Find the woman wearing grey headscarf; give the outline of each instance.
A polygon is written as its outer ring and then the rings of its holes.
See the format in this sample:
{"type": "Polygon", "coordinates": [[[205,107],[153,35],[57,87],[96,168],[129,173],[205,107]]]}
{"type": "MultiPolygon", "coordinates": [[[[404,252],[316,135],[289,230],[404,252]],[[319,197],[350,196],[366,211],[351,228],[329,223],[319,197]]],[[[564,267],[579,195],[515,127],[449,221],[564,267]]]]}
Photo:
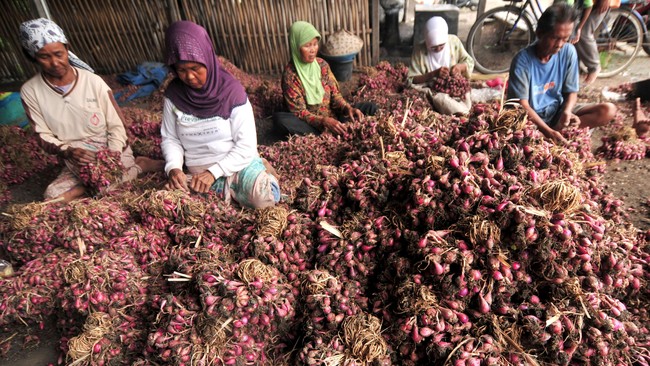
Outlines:
{"type": "Polygon", "coordinates": [[[35,131],[39,136],[45,149],[64,158],[65,165],[60,175],[46,188],[45,199],[59,198],[68,201],[83,196],[86,190],[78,177],[78,166],[94,162],[96,151],[107,148],[122,153],[122,162],[125,167],[123,181],[135,178],[139,173],[156,170],[162,170],[163,162],[141,157],[135,159],[131,150],[127,143],[127,137],[120,111],[107,84],[98,76],[92,73],[92,68],[69,51],[68,42],[61,28],[50,20],[41,18],[22,23],[20,27],[20,41],[25,51],[39,67],[41,72],[30,79],[21,87],[21,97],[28,117],[35,131]]]}

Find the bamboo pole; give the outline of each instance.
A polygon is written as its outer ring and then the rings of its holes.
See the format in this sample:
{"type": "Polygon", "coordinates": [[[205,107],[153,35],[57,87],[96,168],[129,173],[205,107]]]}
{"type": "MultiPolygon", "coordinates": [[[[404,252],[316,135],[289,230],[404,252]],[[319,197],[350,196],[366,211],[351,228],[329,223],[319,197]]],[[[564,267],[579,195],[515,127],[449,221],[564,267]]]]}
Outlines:
{"type": "Polygon", "coordinates": [[[116,29],[115,22],[113,16],[106,16],[108,11],[104,13],[104,17],[99,17],[100,11],[97,10],[96,6],[97,6],[96,2],[84,2],[87,6],[93,19],[91,25],[87,26],[88,32],[102,35],[102,38],[108,38],[108,45],[100,43],[96,43],[101,47],[103,46],[114,70],[120,70],[122,67],[121,59],[129,59],[131,51],[127,50],[123,53],[119,59],[115,58],[114,55],[119,54],[121,50],[119,41],[117,39],[115,32],[109,31],[105,31],[109,24],[113,23],[114,29],[116,29]]]}
{"type": "MultiPolygon", "coordinates": [[[[287,55],[290,54],[290,43],[288,38],[288,34],[289,28],[293,21],[292,19],[288,18],[288,14],[284,8],[284,0],[280,4],[282,10],[280,14],[283,22],[279,33],[287,55]]],[[[287,58],[286,63],[291,59],[287,58]]]]}
{"type": "MultiPolygon", "coordinates": [[[[246,20],[241,18],[241,12],[237,12],[238,17],[233,17],[233,22],[235,31],[234,34],[235,43],[236,57],[233,62],[239,67],[245,70],[253,70],[251,63],[246,60],[244,56],[244,50],[245,44],[242,40],[244,33],[244,29],[242,24],[246,20]]],[[[227,2],[233,10],[233,3],[239,0],[231,0],[227,2]]]]}
{"type": "MultiPolygon", "coordinates": [[[[251,24],[256,20],[256,13],[260,13],[251,8],[252,11],[246,11],[244,3],[240,3],[239,6],[240,13],[248,14],[249,16],[242,22],[244,31],[244,38],[251,47],[256,50],[261,54],[265,53],[260,47],[259,38],[251,30],[251,25],[254,30],[256,28],[255,24],[251,24]]],[[[254,73],[259,73],[262,68],[261,66],[262,58],[260,57],[250,57],[254,52],[245,52],[245,57],[251,65],[254,73]]],[[[245,4],[251,5],[252,1],[245,4]]],[[[242,18],[246,18],[243,15],[242,18]]]]}
{"type": "Polygon", "coordinates": [[[372,15],[370,19],[372,20],[371,31],[372,29],[372,63],[375,64],[379,62],[379,4],[379,0],[372,0],[372,15]]]}
{"type": "Polygon", "coordinates": [[[2,64],[2,71],[0,71],[0,79],[7,81],[22,81],[27,79],[37,72],[35,65],[24,56],[22,51],[22,47],[19,41],[18,35],[20,23],[38,17],[38,13],[33,4],[28,3],[26,7],[18,7],[16,2],[12,1],[4,1],[0,3],[0,12],[4,14],[4,20],[0,25],[0,36],[4,41],[5,46],[0,51],[0,61],[2,64]]]}
{"type": "MultiPolygon", "coordinates": [[[[66,4],[54,1],[51,1],[50,4],[54,19],[64,30],[71,45],[71,49],[76,53],[86,62],[95,69],[100,69],[104,66],[99,63],[98,51],[97,42],[94,38],[94,35],[84,36],[85,30],[82,24],[78,23],[77,24],[71,19],[71,13],[65,10],[66,4]]],[[[87,18],[87,11],[83,11],[84,18],[87,18]]]]}
{"type": "MultiPolygon", "coordinates": [[[[144,39],[142,33],[138,31],[138,26],[133,24],[134,20],[133,14],[137,13],[137,9],[129,9],[132,11],[130,13],[122,0],[118,1],[114,1],[113,3],[116,7],[120,6],[118,13],[119,15],[121,13],[120,19],[122,23],[120,28],[125,29],[127,34],[130,33],[135,33],[135,38],[142,47],[132,50],[132,63],[137,64],[143,57],[143,50],[145,50],[148,42],[144,39]]],[[[127,64],[122,66],[127,68],[131,68],[129,61],[127,64]]],[[[126,35],[123,30],[122,34],[126,35]]]]}

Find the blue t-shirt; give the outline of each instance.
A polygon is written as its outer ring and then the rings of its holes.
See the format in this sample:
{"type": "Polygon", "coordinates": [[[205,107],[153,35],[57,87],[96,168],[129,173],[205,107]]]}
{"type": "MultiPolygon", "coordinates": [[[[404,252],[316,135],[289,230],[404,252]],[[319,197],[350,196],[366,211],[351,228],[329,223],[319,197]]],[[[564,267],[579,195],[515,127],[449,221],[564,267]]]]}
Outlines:
{"type": "Polygon", "coordinates": [[[578,58],[575,48],[572,44],[566,43],[557,54],[551,56],[550,60],[544,65],[535,54],[535,43],[519,51],[511,63],[508,86],[508,100],[513,98],[527,100],[531,107],[547,124],[551,122],[563,103],[563,93],[579,92],[579,73],[578,58]]]}

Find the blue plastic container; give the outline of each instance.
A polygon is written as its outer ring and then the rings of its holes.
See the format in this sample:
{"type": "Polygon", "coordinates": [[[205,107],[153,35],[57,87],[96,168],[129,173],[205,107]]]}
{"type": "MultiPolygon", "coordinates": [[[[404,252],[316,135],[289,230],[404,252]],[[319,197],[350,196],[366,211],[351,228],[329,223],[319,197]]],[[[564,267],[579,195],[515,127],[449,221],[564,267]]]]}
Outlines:
{"type": "Polygon", "coordinates": [[[355,56],[356,58],[357,53],[345,55],[335,56],[325,55],[321,54],[321,57],[327,61],[334,75],[339,82],[343,82],[348,80],[351,78],[353,70],[353,63],[355,56]]]}

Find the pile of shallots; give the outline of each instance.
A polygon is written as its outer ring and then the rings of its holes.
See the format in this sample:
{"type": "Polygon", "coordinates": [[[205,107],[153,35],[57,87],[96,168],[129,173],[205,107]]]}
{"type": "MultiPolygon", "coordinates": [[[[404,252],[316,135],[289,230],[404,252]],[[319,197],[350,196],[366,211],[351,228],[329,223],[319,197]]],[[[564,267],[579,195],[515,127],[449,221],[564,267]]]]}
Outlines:
{"type": "Polygon", "coordinates": [[[58,164],[58,159],[53,155],[49,154],[40,147],[38,138],[35,134],[28,130],[15,126],[10,126],[4,125],[0,127],[0,207],[11,198],[8,186],[22,183],[31,177],[47,169],[51,169],[58,164]]]}
{"type": "MultiPolygon", "coordinates": [[[[162,190],[164,177],[152,176],[116,187],[98,199],[85,198],[69,205],[40,203],[10,207],[0,219],[0,249],[14,263],[15,276],[0,280],[0,326],[3,330],[54,321],[61,335],[62,360],[79,365],[126,364],[225,365],[650,365],[650,315],[647,309],[650,254],[647,232],[641,232],[626,220],[621,201],[601,190],[604,165],[595,163],[587,130],[565,130],[569,145],[559,147],[542,136],[520,108],[502,110],[497,103],[475,105],[469,117],[442,116],[429,110],[427,100],[413,90],[401,91],[407,69],[383,63],[362,78],[353,100],[375,101],[380,108],[377,116],[350,123],[348,134],[298,137],[259,149],[278,171],[285,196],[276,207],[255,211],[227,205],[214,194],[201,195],[162,190]]],[[[155,134],[151,126],[137,126],[131,132],[155,134]]],[[[0,350],[7,352],[9,343],[0,338],[0,350]]]]}

